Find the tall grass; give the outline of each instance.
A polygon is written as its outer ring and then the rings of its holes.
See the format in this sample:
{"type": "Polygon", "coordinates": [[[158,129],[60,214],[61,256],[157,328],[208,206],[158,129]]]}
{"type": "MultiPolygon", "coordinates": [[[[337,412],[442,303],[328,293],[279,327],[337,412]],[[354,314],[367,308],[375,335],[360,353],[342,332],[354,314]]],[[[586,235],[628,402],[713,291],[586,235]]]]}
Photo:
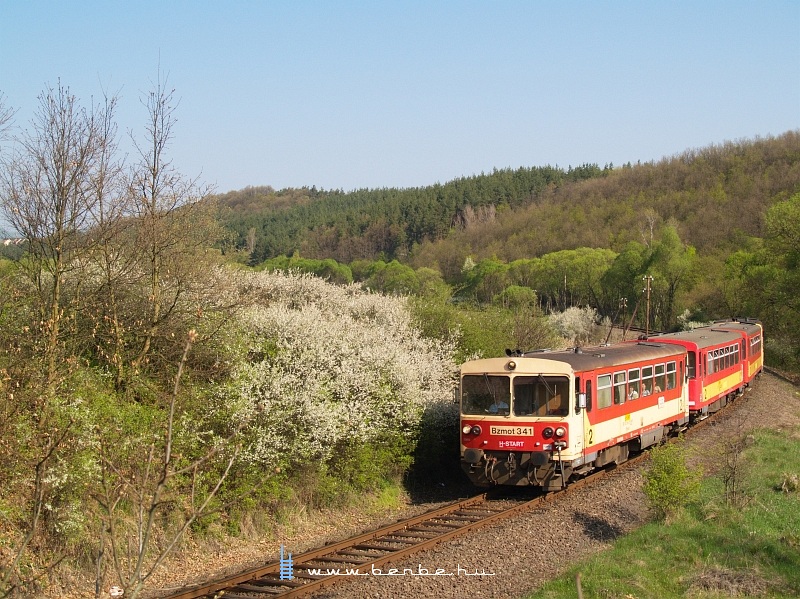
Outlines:
{"type": "Polygon", "coordinates": [[[576,575],[580,573],[583,598],[662,599],[672,597],[800,597],[800,493],[791,486],[792,475],[800,474],[800,431],[786,432],[761,431],[756,433],[754,443],[745,450],[743,457],[751,463],[744,486],[749,499],[743,508],[727,507],[724,496],[724,484],[717,478],[708,478],[703,482],[699,498],[678,516],[666,524],[650,523],[616,542],[614,547],[572,567],[559,578],[548,583],[531,595],[529,599],[577,598],[576,575]]]}

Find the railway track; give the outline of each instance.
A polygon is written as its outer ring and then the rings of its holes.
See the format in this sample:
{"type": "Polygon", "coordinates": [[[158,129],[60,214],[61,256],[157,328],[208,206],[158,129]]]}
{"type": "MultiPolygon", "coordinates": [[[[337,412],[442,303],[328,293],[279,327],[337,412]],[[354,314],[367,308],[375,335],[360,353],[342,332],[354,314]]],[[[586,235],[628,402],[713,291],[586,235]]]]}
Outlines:
{"type": "MultiPolygon", "coordinates": [[[[349,539],[276,561],[248,571],[167,595],[162,599],[189,599],[204,598],[247,599],[271,597],[300,597],[322,589],[354,575],[369,575],[385,565],[476,529],[513,516],[554,500],[563,494],[572,492],[600,476],[606,475],[606,471],[600,471],[570,485],[564,490],[534,497],[515,498],[491,492],[483,493],[349,539]]],[[[635,463],[632,459],[624,465],[635,463]]]]}
{"type": "MultiPolygon", "coordinates": [[[[302,597],[355,576],[371,575],[379,569],[386,574],[385,565],[498,521],[506,519],[556,500],[583,487],[616,470],[634,467],[647,457],[647,451],[633,456],[619,466],[612,465],[571,483],[563,490],[539,495],[535,497],[500,495],[508,489],[495,489],[345,540],[269,563],[265,565],[207,583],[182,589],[169,595],[163,595],[161,599],[262,599],[268,597],[302,597]]],[[[719,419],[724,414],[724,410],[694,424],[690,429],[690,433],[719,419]]]]}

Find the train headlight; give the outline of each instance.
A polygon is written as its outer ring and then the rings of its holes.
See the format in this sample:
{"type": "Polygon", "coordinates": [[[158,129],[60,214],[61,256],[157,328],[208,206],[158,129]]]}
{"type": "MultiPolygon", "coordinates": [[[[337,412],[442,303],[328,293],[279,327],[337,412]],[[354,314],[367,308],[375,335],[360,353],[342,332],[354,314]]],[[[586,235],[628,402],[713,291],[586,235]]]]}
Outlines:
{"type": "Polygon", "coordinates": [[[472,429],[471,425],[467,424],[465,424],[462,428],[462,433],[465,434],[470,434],[470,433],[472,429]]]}
{"type": "Polygon", "coordinates": [[[546,427],[542,432],[543,437],[547,439],[551,438],[553,436],[554,432],[553,428],[551,427],[546,427]]]}
{"type": "Polygon", "coordinates": [[[471,432],[472,434],[477,436],[481,434],[482,430],[479,425],[474,425],[473,427],[472,425],[471,432]]]}
{"type": "Polygon", "coordinates": [[[563,427],[557,427],[555,431],[555,435],[558,437],[563,437],[566,433],[566,429],[563,427]]]}

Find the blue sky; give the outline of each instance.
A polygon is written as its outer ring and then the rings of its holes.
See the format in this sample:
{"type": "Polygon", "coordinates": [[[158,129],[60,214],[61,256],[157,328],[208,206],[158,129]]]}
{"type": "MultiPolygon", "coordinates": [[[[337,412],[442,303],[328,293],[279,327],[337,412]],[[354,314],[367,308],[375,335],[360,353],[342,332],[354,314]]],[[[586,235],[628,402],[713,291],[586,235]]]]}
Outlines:
{"type": "Polygon", "coordinates": [[[117,119],[121,132],[143,133],[147,115],[140,99],[158,77],[159,67],[180,100],[171,155],[175,165],[188,179],[196,176],[223,192],[252,185],[338,189],[423,186],[506,167],[621,163],[656,160],[694,148],[800,129],[800,1],[693,1],[409,1],[405,2],[285,1],[0,1],[0,89],[21,127],[27,127],[42,90],[60,81],[86,105],[105,90],[121,96],[117,119]]]}

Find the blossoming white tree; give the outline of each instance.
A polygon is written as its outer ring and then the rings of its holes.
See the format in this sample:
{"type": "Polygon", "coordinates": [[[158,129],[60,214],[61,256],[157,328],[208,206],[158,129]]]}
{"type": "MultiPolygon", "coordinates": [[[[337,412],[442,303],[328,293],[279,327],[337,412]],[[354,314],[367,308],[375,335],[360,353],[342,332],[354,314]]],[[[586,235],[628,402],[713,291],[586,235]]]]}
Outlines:
{"type": "Polygon", "coordinates": [[[307,275],[288,275],[273,273],[254,273],[242,276],[242,290],[253,304],[241,317],[250,331],[246,358],[234,368],[231,385],[217,399],[234,408],[235,418],[253,420],[253,433],[243,455],[250,460],[270,467],[307,460],[327,460],[341,441],[369,444],[392,434],[413,437],[424,409],[450,410],[454,376],[453,347],[446,342],[424,339],[413,326],[404,299],[367,293],[355,285],[340,287],[307,275]]]}

